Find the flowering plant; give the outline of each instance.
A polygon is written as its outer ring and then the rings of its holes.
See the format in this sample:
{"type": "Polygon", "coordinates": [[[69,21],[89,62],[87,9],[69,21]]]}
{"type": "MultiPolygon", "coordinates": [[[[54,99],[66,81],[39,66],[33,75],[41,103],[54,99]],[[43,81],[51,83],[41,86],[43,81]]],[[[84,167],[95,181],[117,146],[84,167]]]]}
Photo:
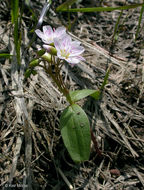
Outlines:
{"type": "Polygon", "coordinates": [[[55,30],[54,28],[54,30],[50,27],[52,26],[43,26],[43,31],[42,33],[39,29],[35,30],[35,32],[42,40],[45,44],[50,44],[54,43],[54,39],[57,38],[62,38],[60,37],[64,34],[65,36],[66,32],[66,29],[63,27],[59,27],[55,30]]]}
{"type": "Polygon", "coordinates": [[[57,52],[57,54],[58,58],[63,60],[63,59],[72,64],[76,64],[80,62],[80,61],[84,61],[84,58],[81,56],[79,55],[82,54],[84,51],[84,49],[81,45],[80,47],[80,42],[76,41],[72,41],[71,37],[66,33],[66,29],[63,27],[59,27],[55,30],[54,28],[54,30],[49,26],[43,26],[43,32],[42,32],[38,29],[35,31],[36,33],[42,40],[44,42],[43,46],[49,53],[52,49],[54,51],[53,47],[52,46],[54,45],[57,52]],[[51,45],[48,45],[49,44],[51,45]]]}
{"type": "MultiPolygon", "coordinates": [[[[88,97],[86,96],[91,96],[96,99],[99,99],[101,92],[100,90],[94,90],[88,89],[72,91],[69,91],[63,81],[60,71],[62,66],[65,61],[73,66],[81,61],[86,61],[81,55],[84,51],[84,47],[82,47],[80,42],[72,40],[70,36],[66,33],[66,29],[63,27],[59,27],[56,29],[52,29],[51,26],[43,26],[43,31],[38,29],[35,31],[38,36],[44,44],[42,46],[44,48],[37,52],[38,58],[31,61],[27,70],[25,74],[26,78],[30,76],[30,74],[35,74],[34,68],[37,66],[43,67],[46,73],[48,73],[52,78],[55,83],[60,91],[66,98],[70,105],[65,109],[61,115],[60,120],[60,126],[62,138],[65,145],[73,161],[77,162],[81,162],[89,159],[90,151],[90,145],[91,139],[90,126],[88,118],[84,111],[76,102],[83,98],[88,97]],[[55,72],[52,71],[54,67],[55,72]],[[42,61],[45,64],[41,64],[42,61]]],[[[103,84],[103,88],[105,84],[107,79],[107,78],[106,78],[103,84]]]]}

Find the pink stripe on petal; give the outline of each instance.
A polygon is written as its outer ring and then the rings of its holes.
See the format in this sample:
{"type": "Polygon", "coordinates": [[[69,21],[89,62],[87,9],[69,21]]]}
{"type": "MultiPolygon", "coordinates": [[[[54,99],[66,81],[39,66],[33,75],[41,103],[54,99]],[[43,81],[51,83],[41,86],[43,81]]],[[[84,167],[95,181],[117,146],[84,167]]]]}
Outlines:
{"type": "Polygon", "coordinates": [[[67,33],[65,36],[64,34],[61,40],[62,44],[62,45],[65,49],[66,48],[70,46],[71,44],[71,40],[72,42],[71,38],[67,33]]]}
{"type": "Polygon", "coordinates": [[[61,35],[65,34],[66,32],[66,28],[64,27],[59,27],[55,30],[54,35],[56,37],[63,37],[61,35]]]}
{"type": "Polygon", "coordinates": [[[78,49],[74,48],[76,49],[71,49],[70,54],[70,56],[77,56],[83,53],[84,51],[85,50],[81,47],[77,48],[78,49]]]}
{"type": "Polygon", "coordinates": [[[52,26],[43,26],[43,33],[46,35],[51,35],[49,36],[53,35],[53,31],[51,27],[52,26]]]}
{"type": "Polygon", "coordinates": [[[54,38],[54,44],[57,51],[60,51],[61,49],[61,42],[58,38],[54,38]]]}

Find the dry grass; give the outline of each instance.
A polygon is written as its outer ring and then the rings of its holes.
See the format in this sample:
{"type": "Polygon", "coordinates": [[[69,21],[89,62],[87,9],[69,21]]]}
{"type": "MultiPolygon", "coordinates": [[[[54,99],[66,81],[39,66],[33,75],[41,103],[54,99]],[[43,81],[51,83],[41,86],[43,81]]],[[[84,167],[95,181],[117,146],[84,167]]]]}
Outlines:
{"type": "MultiPolygon", "coordinates": [[[[144,100],[143,94],[144,90],[144,74],[143,59],[139,65],[131,59],[125,57],[120,54],[114,53],[110,55],[104,45],[101,49],[94,39],[90,40],[90,36],[83,38],[80,36],[85,36],[85,31],[88,31],[87,26],[81,23],[80,27],[87,28],[76,35],[70,33],[74,39],[80,40],[86,49],[85,53],[86,63],[82,63],[77,66],[72,68],[66,64],[62,69],[63,77],[70,89],[80,89],[87,88],[98,89],[102,82],[108,66],[111,65],[111,70],[108,83],[105,88],[102,99],[98,101],[88,98],[78,103],[85,109],[89,117],[92,129],[99,147],[102,152],[102,156],[97,155],[93,143],[91,146],[91,155],[90,160],[79,165],[75,165],[71,160],[65,149],[60,136],[59,125],[59,119],[61,111],[67,106],[66,100],[57,89],[49,77],[42,70],[38,68],[38,75],[33,76],[26,81],[23,77],[23,66],[19,73],[14,58],[10,61],[1,59],[0,68],[0,119],[1,131],[0,143],[1,147],[0,160],[0,168],[1,188],[6,189],[7,184],[13,189],[49,189],[51,190],[82,189],[86,190],[91,189],[103,190],[140,189],[144,189],[144,134],[144,114],[143,110],[144,100]]],[[[2,25],[0,27],[1,50],[8,49],[13,55],[15,52],[13,42],[11,35],[11,29],[10,24],[1,20],[2,25]]],[[[25,56],[22,60],[22,65],[27,65],[27,62],[32,58],[34,49],[30,48],[25,56]]],[[[25,26],[24,28],[23,45],[25,46],[29,43],[28,32],[25,26]]],[[[60,23],[57,17],[52,20],[56,24],[60,23]]],[[[102,35],[106,35],[104,29],[102,35]]],[[[75,33],[80,30],[76,28],[75,33]]],[[[139,50],[138,45],[136,50],[139,50]]]]}

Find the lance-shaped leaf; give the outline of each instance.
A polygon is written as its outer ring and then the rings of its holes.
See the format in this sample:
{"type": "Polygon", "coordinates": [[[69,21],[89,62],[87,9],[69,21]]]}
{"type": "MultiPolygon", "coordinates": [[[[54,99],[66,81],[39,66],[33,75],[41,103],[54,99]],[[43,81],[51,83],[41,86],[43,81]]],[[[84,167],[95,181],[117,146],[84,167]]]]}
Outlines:
{"type": "Polygon", "coordinates": [[[87,89],[83,89],[83,90],[70,91],[70,96],[72,101],[75,102],[76,102],[88,96],[91,96],[98,100],[100,97],[100,91],[98,90],[87,89]]]}
{"type": "Polygon", "coordinates": [[[72,104],[72,105],[66,108],[63,112],[60,118],[60,123],[61,133],[65,147],[66,147],[71,157],[74,162],[81,162],[89,159],[90,151],[90,144],[91,138],[90,131],[90,127],[88,118],[86,114],[82,108],[76,104],[72,104]]]}

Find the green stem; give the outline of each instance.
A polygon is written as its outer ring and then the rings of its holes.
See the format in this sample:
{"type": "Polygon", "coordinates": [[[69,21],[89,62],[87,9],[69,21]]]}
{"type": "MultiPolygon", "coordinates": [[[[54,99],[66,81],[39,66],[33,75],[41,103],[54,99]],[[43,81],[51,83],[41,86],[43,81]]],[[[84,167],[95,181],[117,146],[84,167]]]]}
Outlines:
{"type": "MultiPolygon", "coordinates": [[[[73,103],[73,101],[72,101],[70,96],[69,93],[68,89],[61,83],[63,83],[60,79],[59,81],[59,77],[56,77],[52,72],[52,70],[50,66],[48,69],[45,67],[44,68],[46,72],[47,73],[51,76],[54,82],[55,82],[59,89],[61,93],[62,92],[64,96],[65,96],[67,100],[70,104],[71,106],[73,103]]],[[[59,72],[58,74],[57,72],[57,76],[60,76],[59,72]]]]}

